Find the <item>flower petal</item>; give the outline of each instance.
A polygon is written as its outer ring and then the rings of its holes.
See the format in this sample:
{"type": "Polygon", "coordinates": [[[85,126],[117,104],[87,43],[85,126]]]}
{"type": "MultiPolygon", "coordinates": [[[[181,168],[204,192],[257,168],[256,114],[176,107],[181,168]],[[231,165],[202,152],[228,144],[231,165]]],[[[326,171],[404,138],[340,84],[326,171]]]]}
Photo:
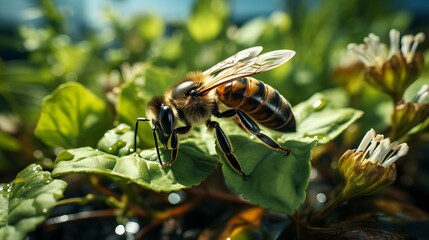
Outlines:
{"type": "Polygon", "coordinates": [[[364,152],[368,147],[371,141],[376,135],[376,133],[374,129],[370,129],[365,135],[362,140],[359,146],[356,151],[360,151],[364,152]]]}

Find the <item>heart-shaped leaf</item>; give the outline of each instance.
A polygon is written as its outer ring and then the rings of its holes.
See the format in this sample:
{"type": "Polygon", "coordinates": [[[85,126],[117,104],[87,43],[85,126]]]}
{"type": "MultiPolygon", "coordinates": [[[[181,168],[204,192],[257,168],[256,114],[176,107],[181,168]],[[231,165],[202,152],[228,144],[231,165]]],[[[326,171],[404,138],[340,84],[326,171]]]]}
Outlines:
{"type": "Polygon", "coordinates": [[[80,84],[75,82],[69,82],[59,86],[53,93],[44,98],[40,117],[35,130],[35,135],[44,142],[51,146],[60,146],[65,148],[69,148],[83,146],[95,146],[96,143],[111,124],[111,120],[104,102],[80,84]]]}
{"type": "Polygon", "coordinates": [[[52,178],[49,172],[44,172],[39,165],[32,164],[16,175],[15,180],[8,184],[0,184],[0,239],[9,240],[24,239],[27,234],[32,231],[49,216],[51,210],[58,199],[62,198],[64,189],[66,188],[66,182],[52,178]]]}
{"type": "Polygon", "coordinates": [[[234,151],[240,162],[244,172],[251,177],[245,180],[231,168],[225,159],[222,168],[224,175],[228,182],[237,192],[252,203],[271,210],[288,214],[292,214],[300,205],[304,200],[306,196],[306,191],[310,174],[311,164],[311,151],[314,147],[317,141],[313,140],[308,142],[290,141],[285,142],[282,146],[291,150],[291,153],[287,156],[282,152],[273,150],[262,144],[251,141],[242,136],[229,136],[234,146],[234,151]]]}

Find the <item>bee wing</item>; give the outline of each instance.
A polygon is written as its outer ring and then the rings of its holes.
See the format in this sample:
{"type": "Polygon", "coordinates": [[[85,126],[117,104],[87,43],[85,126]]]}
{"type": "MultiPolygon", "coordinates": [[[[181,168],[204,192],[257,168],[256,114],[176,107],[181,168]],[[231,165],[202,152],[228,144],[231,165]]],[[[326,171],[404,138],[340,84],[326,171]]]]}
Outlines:
{"type": "Polygon", "coordinates": [[[258,51],[253,50],[255,48],[250,48],[242,51],[223,61],[215,65],[215,66],[204,72],[204,74],[208,74],[216,72],[220,72],[213,76],[203,83],[197,90],[198,92],[203,93],[208,91],[218,86],[242,77],[249,76],[270,70],[281,65],[292,58],[295,54],[295,52],[291,50],[277,50],[258,55],[262,49],[261,47],[256,47],[258,51]],[[249,51],[252,50],[247,57],[245,57],[240,53],[249,51]],[[238,59],[234,63],[230,62],[224,63],[227,59],[238,59]]]}
{"type": "Polygon", "coordinates": [[[206,75],[212,75],[215,73],[220,71],[234,66],[241,62],[245,62],[255,57],[261,52],[263,48],[259,46],[255,46],[257,47],[253,47],[245,49],[237,53],[232,56],[225,59],[221,61],[212,67],[203,72],[206,75]]]}

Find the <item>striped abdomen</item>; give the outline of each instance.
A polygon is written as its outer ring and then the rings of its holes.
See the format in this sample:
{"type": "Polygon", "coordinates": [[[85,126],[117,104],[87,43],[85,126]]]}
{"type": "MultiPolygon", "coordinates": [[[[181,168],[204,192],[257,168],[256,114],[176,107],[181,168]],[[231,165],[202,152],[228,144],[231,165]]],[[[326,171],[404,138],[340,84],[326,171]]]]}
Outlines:
{"type": "Polygon", "coordinates": [[[220,101],[230,108],[238,109],[249,115],[251,117],[257,122],[266,127],[281,132],[292,132],[296,130],[295,118],[294,117],[289,102],[282,96],[275,89],[261,81],[248,77],[247,77],[232,81],[218,87],[217,92],[220,101]]]}

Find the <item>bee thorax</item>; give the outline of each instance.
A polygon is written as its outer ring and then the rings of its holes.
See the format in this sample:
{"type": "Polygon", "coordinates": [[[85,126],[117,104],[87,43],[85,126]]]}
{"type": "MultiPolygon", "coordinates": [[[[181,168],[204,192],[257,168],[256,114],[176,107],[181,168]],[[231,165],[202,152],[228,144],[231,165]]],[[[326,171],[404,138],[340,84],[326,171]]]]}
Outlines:
{"type": "Polygon", "coordinates": [[[189,96],[183,99],[170,99],[170,101],[175,108],[178,117],[185,122],[190,123],[194,125],[202,124],[206,122],[210,117],[212,113],[212,109],[215,104],[215,100],[208,95],[205,96],[189,96]]]}

